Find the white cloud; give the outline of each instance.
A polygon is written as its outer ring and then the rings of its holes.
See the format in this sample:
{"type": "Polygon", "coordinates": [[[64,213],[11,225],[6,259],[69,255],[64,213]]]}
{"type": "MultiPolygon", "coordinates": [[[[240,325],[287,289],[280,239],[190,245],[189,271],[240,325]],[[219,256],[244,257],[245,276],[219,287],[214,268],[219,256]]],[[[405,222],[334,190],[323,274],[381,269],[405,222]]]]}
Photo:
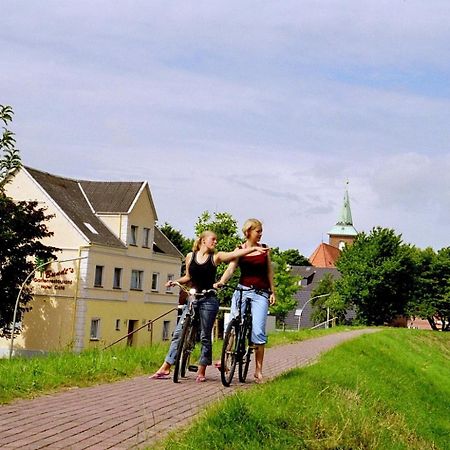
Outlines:
{"type": "Polygon", "coordinates": [[[131,2],[112,4],[106,1],[68,3],[47,0],[44,5],[17,1],[2,5],[0,36],[3,69],[0,73],[1,102],[13,105],[16,115],[13,127],[26,164],[58,174],[80,178],[149,180],[160,217],[191,236],[196,218],[203,210],[230,211],[241,222],[249,216],[261,217],[265,224],[265,240],[282,248],[296,247],[308,256],[339,217],[346,179],[349,183],[355,228],[368,231],[375,225],[393,227],[415,245],[441,247],[448,244],[450,190],[448,181],[450,100],[449,79],[450,3],[442,1],[377,1],[319,2],[315,1],[259,2],[131,2]]]}

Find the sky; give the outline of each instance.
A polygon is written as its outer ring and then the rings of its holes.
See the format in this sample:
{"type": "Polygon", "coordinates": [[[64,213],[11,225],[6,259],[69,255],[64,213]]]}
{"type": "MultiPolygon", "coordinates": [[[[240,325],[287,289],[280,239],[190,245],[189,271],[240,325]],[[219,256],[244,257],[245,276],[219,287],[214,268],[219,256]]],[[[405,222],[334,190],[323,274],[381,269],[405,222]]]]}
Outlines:
{"type": "Polygon", "coordinates": [[[203,211],[229,213],[240,223],[253,216],[264,223],[264,242],[282,249],[295,248],[308,257],[321,242],[329,242],[327,233],[339,219],[346,187],[349,194],[354,227],[367,233],[377,226],[394,229],[407,244],[438,249],[449,246],[450,190],[450,4],[447,0],[410,0],[222,1],[47,1],[0,0],[0,104],[12,105],[15,115],[10,129],[15,132],[24,165],[74,179],[116,181],[149,181],[160,224],[167,222],[188,237],[193,237],[195,223],[203,211]]]}

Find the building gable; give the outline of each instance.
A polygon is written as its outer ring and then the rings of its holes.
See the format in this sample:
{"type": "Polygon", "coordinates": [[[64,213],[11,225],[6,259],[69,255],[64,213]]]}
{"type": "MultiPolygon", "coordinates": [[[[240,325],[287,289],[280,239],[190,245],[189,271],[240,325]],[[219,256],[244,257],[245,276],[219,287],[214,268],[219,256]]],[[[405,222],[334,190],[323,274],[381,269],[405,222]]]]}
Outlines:
{"type": "Polygon", "coordinates": [[[124,244],[115,236],[95,214],[78,181],[53,175],[27,167],[25,167],[26,172],[31,176],[52,199],[87,239],[91,243],[115,247],[125,248],[124,244]]]}
{"type": "Polygon", "coordinates": [[[106,213],[120,213],[124,214],[128,213],[142,187],[146,183],[142,182],[109,182],[87,181],[83,180],[79,182],[94,211],[99,214],[106,213]]]}

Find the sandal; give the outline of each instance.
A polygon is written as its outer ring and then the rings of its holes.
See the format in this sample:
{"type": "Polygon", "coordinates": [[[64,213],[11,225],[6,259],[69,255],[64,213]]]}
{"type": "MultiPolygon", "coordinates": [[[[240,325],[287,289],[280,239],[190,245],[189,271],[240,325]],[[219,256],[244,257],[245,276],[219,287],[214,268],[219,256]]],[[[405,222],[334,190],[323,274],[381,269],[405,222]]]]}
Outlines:
{"type": "Polygon", "coordinates": [[[197,383],[206,382],[206,378],[207,377],[198,375],[196,378],[196,381],[197,383]]]}
{"type": "Polygon", "coordinates": [[[257,384],[262,384],[264,381],[263,377],[260,377],[254,376],[254,382],[257,384]]]}
{"type": "Polygon", "coordinates": [[[163,380],[170,379],[170,374],[160,373],[159,374],[158,372],[149,377],[149,379],[163,380]]]}

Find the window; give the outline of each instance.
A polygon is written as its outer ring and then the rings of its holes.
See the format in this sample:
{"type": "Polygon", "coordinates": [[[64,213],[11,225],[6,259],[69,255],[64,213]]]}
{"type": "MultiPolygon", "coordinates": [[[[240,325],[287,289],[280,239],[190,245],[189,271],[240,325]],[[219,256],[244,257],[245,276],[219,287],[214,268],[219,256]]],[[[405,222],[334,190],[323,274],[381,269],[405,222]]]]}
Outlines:
{"type": "Polygon", "coordinates": [[[163,342],[164,341],[170,340],[169,339],[170,321],[166,321],[166,319],[163,323],[162,338],[163,342]]]}
{"type": "Polygon", "coordinates": [[[150,243],[151,234],[151,230],[148,228],[143,228],[143,247],[148,248],[150,247],[151,241],[150,243]]]}
{"type": "Polygon", "coordinates": [[[91,320],[90,335],[90,339],[93,340],[98,340],[100,337],[100,319],[98,318],[94,318],[92,319],[91,320]]]}
{"type": "MultiPolygon", "coordinates": [[[[174,274],[168,274],[167,278],[167,282],[169,281],[173,281],[174,279],[174,274]]],[[[173,293],[173,287],[166,287],[166,293],[173,293]]]]}
{"type": "Polygon", "coordinates": [[[105,267],[97,265],[95,269],[95,275],[94,286],[97,287],[102,287],[103,285],[103,268],[105,267]]]}
{"type": "Polygon", "coordinates": [[[84,222],[84,224],[89,230],[90,231],[93,233],[98,235],[99,234],[95,229],[90,223],[84,222]]]}
{"type": "Polygon", "coordinates": [[[113,288],[115,289],[119,289],[121,288],[122,278],[122,268],[115,268],[114,271],[113,288]]]}
{"type": "Polygon", "coordinates": [[[131,226],[130,244],[136,246],[137,244],[138,226],[132,225],[131,226]]]}
{"type": "Polygon", "coordinates": [[[159,289],[159,273],[154,272],[152,275],[152,279],[151,290],[154,291],[158,291],[159,289]]]}
{"type": "Polygon", "coordinates": [[[120,319],[116,319],[115,324],[115,329],[116,331],[120,331],[120,319]]]}
{"type": "Polygon", "coordinates": [[[136,270],[132,270],[131,277],[131,289],[138,290],[142,290],[143,275],[143,271],[136,270]]]}

